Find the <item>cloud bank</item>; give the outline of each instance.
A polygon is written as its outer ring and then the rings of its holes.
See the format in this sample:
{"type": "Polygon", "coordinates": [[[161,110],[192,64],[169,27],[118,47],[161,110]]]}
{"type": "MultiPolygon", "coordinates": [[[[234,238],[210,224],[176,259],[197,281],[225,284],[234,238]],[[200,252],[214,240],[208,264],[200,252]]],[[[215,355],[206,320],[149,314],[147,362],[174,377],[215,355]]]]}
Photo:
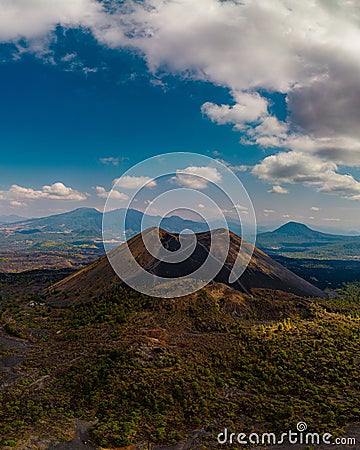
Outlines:
{"type": "Polygon", "coordinates": [[[72,201],[82,201],[86,199],[87,195],[64,185],[62,182],[57,182],[51,185],[44,185],[41,189],[37,190],[36,189],[23,187],[15,184],[11,186],[9,190],[0,190],[0,200],[9,200],[12,206],[21,206],[20,200],[24,199],[29,200],[35,200],[44,199],[72,201]]]}
{"type": "MultiPolygon", "coordinates": [[[[291,152],[285,153],[286,152],[273,155],[266,158],[259,164],[254,167],[253,173],[262,179],[271,182],[276,182],[292,184],[300,183],[306,186],[314,186],[320,192],[332,194],[338,194],[352,200],[359,200],[360,196],[360,183],[350,174],[341,174],[337,173],[337,165],[333,162],[324,160],[304,153],[291,152]]],[[[271,191],[277,193],[286,193],[282,187],[278,186],[274,186],[271,191]]]]}

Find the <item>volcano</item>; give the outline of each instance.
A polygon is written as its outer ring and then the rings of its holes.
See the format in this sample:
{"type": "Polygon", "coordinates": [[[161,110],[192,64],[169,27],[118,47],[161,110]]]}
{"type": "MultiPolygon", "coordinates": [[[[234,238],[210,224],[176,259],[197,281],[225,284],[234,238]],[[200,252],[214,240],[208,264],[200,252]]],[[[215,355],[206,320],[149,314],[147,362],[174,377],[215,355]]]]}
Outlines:
{"type": "Polygon", "coordinates": [[[223,256],[224,261],[214,277],[213,281],[225,284],[238,291],[251,294],[254,289],[266,289],[282,291],[304,297],[326,297],[325,293],[289,270],[274,260],[262,251],[244,241],[237,235],[227,230],[221,229],[190,235],[176,234],[157,228],[151,228],[135,236],[126,243],[121,245],[112,251],[108,256],[104,256],[77,272],[53,285],[47,293],[48,299],[52,304],[61,303],[76,303],[82,301],[87,301],[100,295],[105,291],[117,285],[124,283],[114,271],[111,264],[121,265],[125,280],[134,276],[131,265],[127,260],[129,250],[139,265],[150,274],[169,279],[183,277],[200,270],[207,258],[213,258],[215,266],[223,256]],[[239,278],[232,282],[228,280],[240,253],[240,262],[246,264],[248,257],[250,262],[239,278]],[[175,254],[181,251],[190,250],[190,254],[187,258],[179,262],[164,261],[163,254],[171,252],[175,254]],[[145,243],[152,241],[159,243],[154,245],[150,253],[145,243]],[[212,248],[214,240],[219,248],[212,248]],[[227,242],[228,246],[221,246],[222,242],[227,242]]]}

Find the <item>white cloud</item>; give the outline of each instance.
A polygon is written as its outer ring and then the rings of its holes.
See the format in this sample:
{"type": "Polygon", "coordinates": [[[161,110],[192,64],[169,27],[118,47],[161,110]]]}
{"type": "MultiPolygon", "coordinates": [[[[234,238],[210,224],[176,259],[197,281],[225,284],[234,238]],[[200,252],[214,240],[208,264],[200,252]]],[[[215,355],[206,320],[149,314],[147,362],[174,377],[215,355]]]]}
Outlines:
{"type": "Polygon", "coordinates": [[[116,157],[104,157],[99,159],[100,162],[105,165],[109,165],[118,166],[119,164],[120,158],[116,157]]]}
{"type": "Polygon", "coordinates": [[[318,137],[303,135],[293,133],[288,136],[284,142],[285,146],[297,152],[306,152],[328,161],[331,161],[345,166],[354,167],[360,166],[360,139],[342,136],[318,137]]]}
{"type": "Polygon", "coordinates": [[[234,172],[244,172],[252,168],[252,166],[246,165],[234,165],[223,159],[219,158],[217,158],[217,162],[218,161],[226,166],[231,170],[234,172]]]}
{"type": "MultiPolygon", "coordinates": [[[[130,198],[126,194],[121,192],[114,189],[111,193],[111,198],[119,200],[127,200],[130,198]]],[[[104,187],[100,186],[97,186],[95,187],[97,194],[98,197],[107,199],[110,194],[104,187]]]]}
{"type": "Polygon", "coordinates": [[[220,105],[220,106],[210,102],[203,103],[201,110],[205,114],[213,121],[219,124],[233,124],[236,129],[242,130],[245,124],[259,121],[268,114],[267,109],[267,101],[257,93],[236,92],[232,94],[236,103],[232,106],[224,104],[220,105]]]}
{"type": "Polygon", "coordinates": [[[143,187],[151,188],[156,186],[157,185],[156,180],[146,176],[141,176],[137,177],[133,176],[124,176],[122,177],[114,180],[113,184],[117,187],[116,188],[134,189],[139,189],[143,187]]]}
{"type": "Polygon", "coordinates": [[[320,208],[318,207],[313,206],[312,208],[311,206],[311,210],[314,211],[320,211],[320,208]]]}
{"type": "Polygon", "coordinates": [[[251,169],[251,166],[247,165],[232,165],[228,167],[235,172],[245,172],[250,169],[251,169]]]}
{"type": "Polygon", "coordinates": [[[269,115],[266,117],[264,117],[262,121],[255,127],[247,127],[245,135],[242,137],[241,142],[247,145],[257,145],[264,148],[275,148],[280,147],[287,146],[288,134],[288,125],[280,121],[275,117],[269,115]]]}
{"type": "MultiPolygon", "coordinates": [[[[253,168],[253,173],[265,181],[291,184],[300,183],[306,186],[315,186],[319,192],[340,195],[349,199],[357,200],[360,195],[360,183],[351,175],[337,173],[338,168],[335,163],[323,160],[315,156],[305,153],[287,152],[269,156],[253,168]]],[[[270,192],[276,192],[275,185],[270,192]]]]}
{"type": "Polygon", "coordinates": [[[76,59],[77,54],[75,53],[68,53],[60,59],[64,62],[69,62],[75,59],[76,59]]]}
{"type": "Polygon", "coordinates": [[[15,184],[11,186],[9,190],[0,190],[0,200],[20,201],[18,199],[27,199],[32,200],[43,199],[62,200],[66,200],[81,201],[86,199],[87,195],[64,185],[62,182],[57,182],[51,185],[44,185],[42,189],[36,190],[32,188],[26,188],[15,184]]]}
{"type": "Polygon", "coordinates": [[[348,198],[351,200],[353,200],[360,201],[360,195],[354,195],[348,198]]]}
{"type": "Polygon", "coordinates": [[[284,195],[289,193],[289,191],[285,188],[279,185],[275,185],[269,190],[267,191],[270,193],[282,194],[284,195]]]}
{"type": "MultiPolygon", "coordinates": [[[[4,42],[18,42],[23,38],[28,41],[27,46],[33,51],[41,54],[48,45],[52,38],[51,34],[57,25],[61,25],[64,27],[83,27],[92,30],[93,34],[100,39],[100,29],[109,27],[111,18],[104,13],[104,9],[98,1],[92,0],[64,0],[60,1],[48,0],[11,0],[11,2],[4,0],[0,0],[0,7],[1,11],[0,20],[0,40],[4,42]]],[[[27,50],[23,46],[22,51],[27,50]]]]}
{"type": "Polygon", "coordinates": [[[6,0],[0,0],[1,17],[0,22],[0,39],[4,41],[16,41],[22,38],[30,40],[39,38],[48,35],[59,24],[65,27],[88,27],[95,33],[101,26],[105,26],[109,21],[100,2],[93,0],[64,0],[60,1],[48,0],[13,0],[10,2],[6,0]]]}
{"type": "Polygon", "coordinates": [[[205,208],[205,205],[204,205],[200,203],[199,202],[198,207],[202,209],[205,208]]]}
{"type": "MultiPolygon", "coordinates": [[[[164,0],[150,0],[137,5],[128,19],[127,28],[132,30],[131,44],[142,50],[145,54],[150,68],[154,70],[162,66],[173,72],[185,72],[202,79],[209,79],[215,83],[228,86],[239,91],[259,86],[283,90],[288,86],[295,75],[292,65],[296,66],[295,71],[304,72],[303,63],[293,51],[300,50],[293,47],[295,37],[291,30],[291,26],[299,27],[298,14],[291,20],[290,11],[283,2],[267,0],[255,3],[250,1],[238,2],[233,1],[223,2],[212,0],[199,0],[195,3],[191,0],[168,1],[164,0]],[[273,55],[277,55],[276,64],[273,55]]],[[[306,9],[302,8],[303,22],[301,26],[308,29],[306,9]]],[[[298,47],[306,43],[306,37],[299,39],[298,47]]],[[[299,10],[295,3],[293,9],[299,10]]]]}
{"type": "Polygon", "coordinates": [[[240,142],[246,145],[258,145],[265,148],[278,147],[285,145],[288,139],[288,125],[280,121],[275,117],[270,115],[268,111],[268,101],[257,93],[243,93],[233,93],[234,105],[218,105],[208,102],[203,105],[201,109],[203,114],[205,114],[214,122],[221,125],[226,124],[233,124],[234,130],[241,131],[243,135],[240,142]]]}
{"type": "Polygon", "coordinates": [[[9,205],[12,207],[23,207],[28,205],[26,203],[15,200],[13,200],[9,202],[9,205]]]}
{"type": "Polygon", "coordinates": [[[268,209],[264,209],[264,213],[269,214],[271,214],[275,212],[274,210],[268,209]]]}
{"type": "Polygon", "coordinates": [[[240,204],[235,204],[235,207],[237,210],[246,211],[248,210],[248,208],[240,204]]]}
{"type": "Polygon", "coordinates": [[[45,196],[49,198],[55,199],[78,200],[84,200],[86,197],[86,195],[76,191],[60,182],[57,182],[51,185],[46,185],[41,188],[45,196]]]}
{"type": "Polygon", "coordinates": [[[208,185],[209,182],[216,184],[220,183],[222,179],[221,175],[216,168],[203,166],[204,167],[196,166],[190,166],[184,169],[180,169],[176,170],[176,176],[172,178],[172,182],[186,188],[199,189],[205,189],[208,185]]]}

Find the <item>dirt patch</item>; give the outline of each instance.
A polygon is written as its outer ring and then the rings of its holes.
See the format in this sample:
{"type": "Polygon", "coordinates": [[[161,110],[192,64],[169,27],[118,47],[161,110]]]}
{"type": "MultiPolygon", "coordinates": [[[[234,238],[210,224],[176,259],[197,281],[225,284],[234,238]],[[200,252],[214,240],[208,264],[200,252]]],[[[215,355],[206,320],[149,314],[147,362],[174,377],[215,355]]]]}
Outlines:
{"type": "Polygon", "coordinates": [[[63,442],[56,445],[48,447],[47,450],[81,450],[85,449],[90,450],[96,450],[99,448],[92,444],[89,440],[88,432],[90,428],[96,424],[96,422],[87,422],[76,419],[75,422],[75,435],[72,441],[67,442],[63,442]]]}

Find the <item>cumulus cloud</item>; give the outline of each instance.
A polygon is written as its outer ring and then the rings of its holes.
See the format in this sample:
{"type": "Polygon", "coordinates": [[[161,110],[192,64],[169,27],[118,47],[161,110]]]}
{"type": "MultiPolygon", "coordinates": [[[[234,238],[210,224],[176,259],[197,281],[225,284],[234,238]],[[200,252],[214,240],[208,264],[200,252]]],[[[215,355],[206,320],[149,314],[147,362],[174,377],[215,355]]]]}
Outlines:
{"type": "Polygon", "coordinates": [[[258,145],[265,148],[278,147],[282,146],[287,142],[289,129],[287,124],[278,120],[276,117],[270,115],[268,109],[268,101],[257,93],[250,93],[233,93],[235,103],[232,105],[218,105],[208,102],[204,104],[201,109],[203,114],[207,115],[212,121],[220,125],[227,124],[233,125],[234,130],[241,131],[243,135],[240,142],[247,145],[258,145]]]}
{"type": "Polygon", "coordinates": [[[249,145],[257,145],[263,148],[274,148],[287,146],[288,136],[288,125],[283,122],[279,121],[276,117],[268,116],[263,118],[261,122],[257,125],[253,127],[248,126],[245,130],[244,129],[245,133],[241,140],[241,143],[249,145]]]}
{"type": "Polygon", "coordinates": [[[146,176],[141,176],[137,177],[133,176],[124,176],[122,177],[114,180],[114,186],[116,186],[116,188],[134,189],[139,189],[143,187],[152,188],[156,186],[157,185],[156,180],[146,176]]]}
{"type": "Polygon", "coordinates": [[[275,185],[269,190],[267,191],[270,193],[281,194],[285,195],[289,193],[289,191],[285,188],[279,185],[275,185]]]}
{"type": "MultiPolygon", "coordinates": [[[[121,192],[114,189],[111,193],[111,198],[119,200],[128,200],[129,198],[130,197],[126,194],[121,192]]],[[[107,199],[110,194],[110,192],[106,190],[103,186],[96,186],[95,189],[99,198],[103,198],[107,199]]]]}
{"type": "Polygon", "coordinates": [[[201,109],[204,115],[205,114],[213,121],[219,124],[233,124],[236,129],[242,130],[245,124],[259,121],[267,115],[267,101],[257,93],[236,92],[232,94],[236,103],[230,106],[225,104],[219,105],[209,102],[203,104],[201,109]]]}
{"type": "Polygon", "coordinates": [[[196,166],[190,166],[184,169],[180,169],[176,170],[176,176],[172,178],[172,182],[177,184],[182,187],[196,189],[205,189],[208,185],[209,182],[216,184],[221,182],[222,178],[221,174],[217,170],[216,168],[203,166],[204,167],[196,166]]]}
{"type": "Polygon", "coordinates": [[[61,25],[65,27],[86,27],[90,29],[95,33],[101,27],[109,26],[109,20],[100,2],[93,0],[65,0],[59,1],[37,0],[13,0],[10,2],[6,0],[0,0],[1,13],[0,24],[0,39],[3,41],[17,41],[22,38],[29,40],[36,39],[49,34],[57,25],[61,25]]]}
{"type": "Polygon", "coordinates": [[[360,166],[360,140],[350,137],[336,136],[316,138],[305,135],[301,135],[293,133],[286,138],[286,146],[291,149],[298,152],[306,152],[319,157],[325,160],[329,160],[341,165],[352,167],[360,166]]]}
{"type": "Polygon", "coordinates": [[[313,206],[312,208],[311,206],[311,210],[314,211],[320,211],[320,208],[318,207],[313,206]]]}
{"type": "MultiPolygon", "coordinates": [[[[300,183],[306,186],[315,186],[319,192],[340,195],[349,199],[357,200],[360,195],[360,184],[351,174],[339,174],[337,165],[333,162],[323,160],[313,155],[298,152],[288,152],[286,153],[280,153],[267,157],[259,164],[254,167],[253,173],[261,179],[271,182],[275,181],[278,182],[291,184],[300,183]]],[[[276,192],[275,185],[270,192],[276,192]]]]}
{"type": "Polygon", "coordinates": [[[42,191],[45,196],[46,197],[54,199],[78,200],[85,200],[86,195],[76,191],[60,182],[57,182],[51,185],[46,185],[42,187],[42,191]]]}
{"type": "Polygon", "coordinates": [[[57,182],[51,185],[44,185],[42,189],[36,190],[32,188],[28,188],[20,186],[15,184],[11,186],[9,190],[0,190],[0,200],[8,200],[17,202],[22,199],[34,200],[41,199],[64,200],[82,201],[86,199],[87,195],[64,185],[62,182],[57,182]]]}

